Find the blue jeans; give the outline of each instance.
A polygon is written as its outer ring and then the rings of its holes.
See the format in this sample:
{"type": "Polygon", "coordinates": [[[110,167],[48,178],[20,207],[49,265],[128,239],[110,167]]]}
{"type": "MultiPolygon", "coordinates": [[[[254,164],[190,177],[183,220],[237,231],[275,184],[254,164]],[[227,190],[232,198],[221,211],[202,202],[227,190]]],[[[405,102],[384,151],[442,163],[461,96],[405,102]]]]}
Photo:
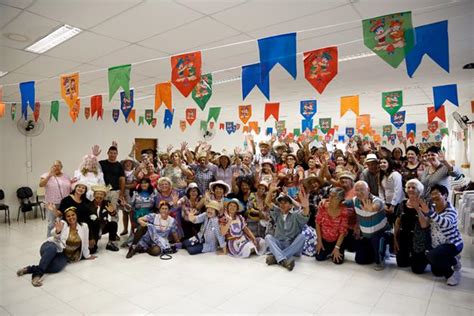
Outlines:
{"type": "Polygon", "coordinates": [[[186,249],[190,255],[193,255],[202,253],[203,249],[203,243],[195,242],[193,242],[188,239],[187,239],[182,242],[182,247],[186,249]]]}
{"type": "Polygon", "coordinates": [[[287,240],[280,240],[271,235],[266,235],[265,240],[271,252],[275,257],[278,263],[286,259],[290,259],[293,256],[300,256],[302,252],[305,240],[305,237],[303,233],[300,233],[293,241],[287,240]]]}
{"type": "Polygon", "coordinates": [[[452,266],[456,264],[456,260],[455,258],[462,250],[457,249],[454,244],[442,244],[433,249],[427,253],[427,259],[431,266],[432,273],[436,276],[443,276],[446,278],[450,278],[454,271],[453,272],[452,266]]]}
{"type": "Polygon", "coordinates": [[[27,267],[27,273],[32,273],[33,277],[37,276],[41,276],[46,273],[55,273],[59,272],[66,266],[67,262],[67,257],[62,252],[58,254],[56,245],[52,241],[47,241],[41,245],[40,252],[41,258],[38,265],[30,266],[27,267]]]}

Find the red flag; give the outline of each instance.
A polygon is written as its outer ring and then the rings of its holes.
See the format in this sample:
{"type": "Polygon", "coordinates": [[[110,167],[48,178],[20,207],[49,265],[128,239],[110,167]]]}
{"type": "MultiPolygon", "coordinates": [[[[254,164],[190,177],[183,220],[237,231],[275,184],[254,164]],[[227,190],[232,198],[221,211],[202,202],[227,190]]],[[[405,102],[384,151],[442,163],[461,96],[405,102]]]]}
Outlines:
{"type": "Polygon", "coordinates": [[[191,92],[196,85],[200,81],[201,75],[201,52],[195,52],[191,53],[188,53],[171,57],[172,76],[172,82],[175,87],[181,92],[183,96],[187,97],[191,92]]]}
{"type": "Polygon", "coordinates": [[[196,112],[197,112],[196,108],[189,108],[185,110],[186,114],[186,120],[190,126],[192,125],[196,118],[196,112]]]}
{"type": "Polygon", "coordinates": [[[97,120],[99,117],[102,118],[102,95],[94,95],[96,96],[92,96],[90,102],[91,113],[91,117],[95,117],[94,116],[97,112],[97,120]]]}
{"type": "Polygon", "coordinates": [[[39,102],[36,102],[34,106],[34,118],[35,122],[37,122],[39,118],[40,114],[40,108],[41,106],[39,102]]]}
{"type": "Polygon", "coordinates": [[[151,123],[152,127],[155,128],[157,124],[157,118],[153,118],[152,122],[151,123]]]}
{"type": "Polygon", "coordinates": [[[435,133],[437,131],[438,127],[438,121],[433,121],[429,123],[428,124],[428,129],[431,133],[435,133]]]}
{"type": "Polygon", "coordinates": [[[443,104],[442,106],[439,107],[438,111],[436,111],[434,105],[433,107],[429,107],[427,108],[428,118],[428,123],[431,123],[437,117],[444,122],[446,122],[445,108],[443,104]]]}
{"type": "Polygon", "coordinates": [[[244,134],[246,131],[247,133],[250,132],[249,126],[248,125],[244,125],[246,126],[243,126],[243,130],[244,134]]]}
{"type": "Polygon", "coordinates": [[[219,125],[219,129],[222,130],[224,130],[225,126],[225,124],[224,123],[220,123],[219,125]]]}
{"type": "Polygon", "coordinates": [[[273,116],[277,122],[279,119],[279,108],[280,104],[278,103],[266,103],[265,106],[264,118],[265,122],[270,116],[273,116]]]}
{"type": "Polygon", "coordinates": [[[305,77],[317,91],[321,94],[327,85],[336,75],[338,71],[338,50],[336,46],[319,49],[312,51],[304,52],[303,58],[304,60],[304,67],[305,77]]]}
{"type": "Polygon", "coordinates": [[[85,107],[84,110],[84,114],[86,119],[89,119],[90,115],[91,108],[89,107],[85,107]]]}

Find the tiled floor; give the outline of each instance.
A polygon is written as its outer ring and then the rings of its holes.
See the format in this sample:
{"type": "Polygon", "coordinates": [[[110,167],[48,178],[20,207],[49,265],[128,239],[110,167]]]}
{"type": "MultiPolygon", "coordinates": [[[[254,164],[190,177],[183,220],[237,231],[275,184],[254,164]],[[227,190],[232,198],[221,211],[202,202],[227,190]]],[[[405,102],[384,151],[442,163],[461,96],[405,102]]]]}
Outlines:
{"type": "Polygon", "coordinates": [[[128,314],[132,315],[201,314],[291,314],[295,315],[344,314],[455,315],[474,315],[474,248],[471,238],[465,238],[465,247],[462,258],[463,266],[461,284],[454,288],[445,285],[445,280],[433,277],[429,272],[417,277],[406,269],[397,269],[392,260],[383,272],[374,271],[371,266],[358,266],[352,261],[353,255],[347,254],[347,262],[339,267],[329,262],[317,263],[311,258],[304,257],[297,260],[294,272],[288,272],[277,266],[267,267],[264,258],[238,259],[210,254],[191,257],[184,251],[175,254],[173,260],[165,261],[141,253],[126,261],[124,249],[117,253],[106,251],[101,240],[98,259],[69,265],[60,274],[46,275],[42,288],[34,288],[30,283],[30,276],[17,277],[15,273],[17,269],[29,264],[36,264],[39,258],[38,249],[44,240],[46,223],[37,218],[24,224],[13,222],[10,227],[0,222],[0,315],[35,315],[128,314]]]}

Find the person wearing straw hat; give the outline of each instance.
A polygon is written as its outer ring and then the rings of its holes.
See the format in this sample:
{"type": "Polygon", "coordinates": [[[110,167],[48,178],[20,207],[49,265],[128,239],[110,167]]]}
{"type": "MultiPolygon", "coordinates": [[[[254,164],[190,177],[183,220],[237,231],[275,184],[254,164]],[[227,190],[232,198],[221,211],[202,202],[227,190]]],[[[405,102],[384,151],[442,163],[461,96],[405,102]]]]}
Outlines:
{"type": "Polygon", "coordinates": [[[265,240],[270,250],[271,254],[267,256],[266,261],[267,265],[271,265],[278,264],[284,267],[289,271],[293,270],[295,263],[291,256],[301,256],[305,240],[305,236],[302,231],[309,219],[309,205],[308,196],[302,188],[299,192],[299,198],[301,203],[302,211],[299,204],[286,194],[280,194],[276,200],[279,206],[275,205],[272,200],[273,194],[278,188],[274,181],[270,186],[265,202],[270,209],[270,215],[275,224],[275,230],[274,235],[266,235],[265,240]]]}
{"type": "Polygon", "coordinates": [[[245,219],[241,214],[243,210],[242,205],[238,199],[234,198],[226,201],[225,206],[226,210],[223,217],[220,219],[221,231],[222,235],[224,235],[227,241],[227,246],[229,254],[235,257],[246,258],[250,256],[253,253],[260,255],[264,254],[266,250],[266,245],[264,239],[256,237],[254,235],[247,226],[245,219]]]}
{"type": "Polygon", "coordinates": [[[365,162],[364,162],[367,167],[361,172],[360,176],[360,180],[365,181],[369,185],[370,193],[375,196],[379,196],[379,160],[376,154],[371,153],[366,155],[365,162]]]}
{"type": "Polygon", "coordinates": [[[237,165],[231,165],[231,161],[230,156],[226,150],[223,150],[222,152],[217,159],[216,180],[221,180],[228,184],[230,187],[232,184],[232,177],[234,172],[239,172],[241,168],[237,165]]]}
{"type": "Polygon", "coordinates": [[[288,153],[286,160],[286,168],[284,168],[279,172],[278,177],[287,189],[289,196],[294,199],[297,197],[298,193],[299,185],[300,181],[304,178],[304,170],[299,166],[295,164],[297,159],[296,155],[292,153],[288,153]]]}
{"type": "Polygon", "coordinates": [[[137,183],[136,178],[134,174],[135,169],[138,165],[137,161],[132,158],[132,157],[128,156],[120,162],[124,170],[125,178],[125,186],[124,201],[121,200],[118,202],[119,206],[118,208],[122,210],[122,215],[123,231],[119,234],[122,236],[128,234],[129,218],[129,214],[127,208],[122,206],[130,202],[131,198],[131,191],[136,187],[137,183]]]}
{"type": "Polygon", "coordinates": [[[209,185],[209,190],[205,195],[205,204],[206,204],[211,201],[216,201],[220,206],[218,213],[219,216],[222,215],[224,203],[225,196],[230,192],[230,188],[228,184],[222,180],[218,180],[218,181],[211,182],[209,185]]]}
{"type": "Polygon", "coordinates": [[[276,175],[275,174],[275,167],[271,159],[266,159],[262,161],[261,165],[256,167],[256,177],[258,182],[262,182],[263,181],[269,183],[273,182],[274,179],[276,175]]]}
{"type": "Polygon", "coordinates": [[[271,151],[271,141],[265,141],[263,140],[259,142],[259,149],[260,151],[254,155],[254,164],[260,165],[265,159],[270,159],[274,165],[276,161],[275,158],[271,151]]]}
{"type": "Polygon", "coordinates": [[[162,171],[162,176],[171,179],[173,189],[177,190],[180,194],[184,193],[187,186],[187,179],[192,177],[192,173],[190,169],[183,163],[182,154],[178,149],[171,154],[171,163],[166,166],[162,171]]]}
{"type": "Polygon", "coordinates": [[[97,185],[92,187],[94,199],[91,204],[91,218],[97,218],[97,220],[93,220],[89,228],[95,240],[96,248],[99,238],[100,240],[102,234],[108,234],[108,242],[105,249],[112,251],[118,251],[119,249],[113,241],[118,240],[117,236],[118,226],[117,222],[118,214],[111,202],[105,199],[109,188],[102,185],[97,185]]]}
{"type": "Polygon", "coordinates": [[[197,164],[190,164],[190,168],[194,173],[194,181],[198,186],[201,193],[203,193],[207,191],[211,182],[215,181],[215,178],[217,170],[217,166],[209,162],[207,153],[203,151],[198,152],[196,159],[197,164]]]}
{"type": "Polygon", "coordinates": [[[92,185],[105,184],[104,178],[104,174],[95,154],[100,154],[100,149],[98,149],[94,146],[91,153],[84,156],[82,161],[78,169],[74,171],[73,179],[71,179],[71,185],[73,188],[77,181],[86,185],[88,190],[87,199],[91,201],[93,199],[92,195],[92,191],[90,189],[92,185]]]}

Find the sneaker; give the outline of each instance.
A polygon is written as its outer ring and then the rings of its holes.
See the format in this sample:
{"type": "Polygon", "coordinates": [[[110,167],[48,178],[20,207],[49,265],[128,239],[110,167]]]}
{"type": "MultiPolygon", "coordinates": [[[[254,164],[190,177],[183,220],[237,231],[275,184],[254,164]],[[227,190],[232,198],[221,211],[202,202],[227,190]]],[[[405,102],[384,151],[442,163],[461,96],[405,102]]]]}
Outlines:
{"type": "Polygon", "coordinates": [[[24,268],[19,269],[16,274],[18,275],[16,276],[22,276],[28,272],[28,267],[24,267],[24,268]]]}
{"type": "Polygon", "coordinates": [[[461,257],[462,256],[458,255],[454,258],[456,259],[456,263],[453,267],[453,270],[458,272],[461,271],[462,268],[461,257]]]}
{"type": "Polygon", "coordinates": [[[289,271],[292,271],[294,267],[295,263],[294,260],[291,260],[285,259],[279,263],[289,271]]]}
{"type": "Polygon", "coordinates": [[[129,250],[126,256],[127,260],[128,259],[132,257],[136,254],[137,251],[136,246],[133,245],[129,247],[129,250]]]}
{"type": "Polygon", "coordinates": [[[277,260],[276,260],[275,256],[271,255],[267,255],[266,260],[266,264],[268,265],[272,265],[277,264],[277,260]]]}
{"type": "Polygon", "coordinates": [[[384,270],[385,268],[385,262],[383,261],[379,262],[381,263],[376,263],[374,269],[374,270],[379,271],[384,270]]]}
{"type": "Polygon", "coordinates": [[[454,271],[452,275],[447,279],[446,284],[450,286],[454,286],[458,285],[460,281],[461,275],[459,271],[454,271]]]}
{"type": "Polygon", "coordinates": [[[106,247],[107,250],[114,251],[114,252],[119,251],[119,248],[114,244],[115,243],[109,242],[106,247]]]}

